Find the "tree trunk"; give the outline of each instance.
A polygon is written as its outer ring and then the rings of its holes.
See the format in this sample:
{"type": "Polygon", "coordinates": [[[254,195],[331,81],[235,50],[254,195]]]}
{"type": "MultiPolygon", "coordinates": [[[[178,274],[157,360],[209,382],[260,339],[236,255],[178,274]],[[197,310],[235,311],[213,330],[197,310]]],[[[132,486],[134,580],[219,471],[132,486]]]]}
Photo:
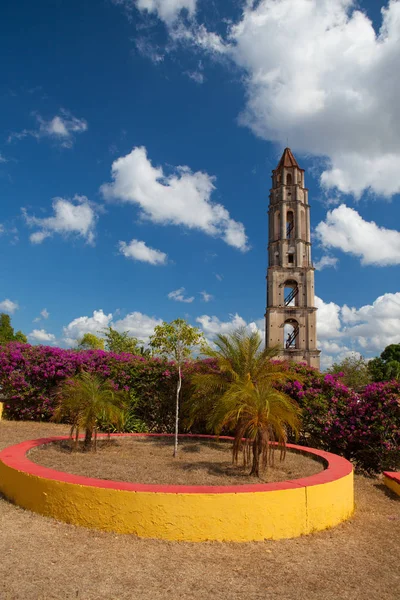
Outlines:
{"type": "Polygon", "coordinates": [[[259,467],[260,457],[262,450],[262,441],[260,432],[257,432],[257,434],[253,442],[253,457],[252,468],[250,474],[250,475],[254,475],[259,478],[259,467]]]}
{"type": "Polygon", "coordinates": [[[179,417],[179,400],[181,388],[182,381],[181,376],[181,368],[179,364],[178,367],[178,376],[179,374],[176,396],[176,403],[175,426],[175,433],[174,448],[173,457],[177,457],[178,447],[178,439],[179,417]]]}
{"type": "Polygon", "coordinates": [[[84,445],[85,450],[90,450],[92,445],[93,428],[91,427],[87,427],[85,432],[85,436],[84,445]]]}

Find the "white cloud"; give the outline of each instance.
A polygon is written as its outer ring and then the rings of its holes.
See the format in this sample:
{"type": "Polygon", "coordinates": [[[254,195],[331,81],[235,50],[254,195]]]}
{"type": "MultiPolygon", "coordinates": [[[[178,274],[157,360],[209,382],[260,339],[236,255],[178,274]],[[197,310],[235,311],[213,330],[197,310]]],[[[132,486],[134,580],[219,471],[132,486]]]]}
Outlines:
{"type": "Polygon", "coordinates": [[[210,197],[214,189],[214,178],[203,172],[192,172],[188,166],[177,167],[174,174],[166,176],[161,167],[153,167],[144,147],[136,147],[128,155],[118,158],[112,165],[113,183],[102,185],[101,190],[104,197],[109,200],[115,199],[122,202],[139,205],[141,209],[141,217],[166,226],[172,224],[200,230],[211,236],[220,237],[228,244],[243,251],[248,250],[244,225],[231,219],[228,211],[220,204],[211,203],[210,197]]]}
{"type": "Polygon", "coordinates": [[[354,308],[350,308],[344,305],[342,309],[342,318],[344,325],[344,335],[357,339],[360,348],[366,352],[381,352],[387,345],[400,343],[400,292],[396,293],[387,293],[377,298],[372,305],[365,305],[358,309],[354,308]]]}
{"type": "Polygon", "coordinates": [[[332,302],[326,303],[316,296],[317,316],[317,327],[319,346],[323,351],[325,364],[340,360],[354,352],[369,356],[378,355],[388,344],[396,344],[400,342],[400,292],[385,294],[379,297],[370,305],[365,305],[359,308],[338,305],[332,302]]]}
{"type": "Polygon", "coordinates": [[[203,84],[205,80],[204,74],[202,72],[198,71],[186,71],[185,74],[196,83],[201,84],[203,84]]]}
{"type": "Polygon", "coordinates": [[[8,299],[6,299],[0,302],[0,311],[6,313],[13,314],[19,307],[18,303],[12,301],[8,299]]]}
{"type": "Polygon", "coordinates": [[[228,55],[245,73],[246,105],[240,118],[241,123],[249,127],[258,136],[283,146],[289,136],[292,150],[326,158],[321,180],[324,186],[359,196],[366,190],[389,196],[400,192],[400,122],[398,118],[398,100],[400,93],[400,80],[397,75],[400,29],[400,0],[381,0],[382,24],[378,34],[374,29],[371,19],[359,9],[357,0],[247,0],[238,21],[230,26],[225,37],[208,30],[203,23],[188,24],[182,21],[170,26],[170,34],[173,39],[192,44],[214,55],[228,55]]]}
{"type": "Polygon", "coordinates": [[[135,260],[149,263],[153,265],[164,265],[167,261],[167,254],[159,250],[157,250],[147,246],[145,242],[134,239],[128,244],[123,241],[119,242],[120,253],[126,257],[135,260]]]}
{"type": "Polygon", "coordinates": [[[208,302],[214,299],[213,295],[209,294],[205,291],[200,292],[200,293],[204,302],[208,302]]]}
{"type": "Polygon", "coordinates": [[[45,119],[38,114],[35,115],[37,123],[37,129],[25,129],[20,132],[14,132],[9,135],[8,141],[10,142],[16,139],[22,139],[28,136],[34,137],[37,139],[46,138],[50,138],[56,141],[63,147],[70,148],[73,146],[75,134],[85,132],[88,127],[87,120],[75,117],[68,111],[61,109],[59,114],[48,120],[45,119]]]}
{"type": "Polygon", "coordinates": [[[184,296],[185,290],[184,286],[178,289],[169,293],[168,294],[168,298],[172,300],[187,303],[191,303],[194,301],[194,297],[186,297],[184,296]]]}
{"type": "Polygon", "coordinates": [[[67,236],[71,234],[75,234],[84,238],[89,244],[93,244],[94,240],[94,231],[97,218],[96,214],[91,204],[85,196],[75,196],[72,202],[62,198],[54,198],[52,204],[54,212],[54,216],[46,218],[39,218],[28,215],[25,209],[23,209],[23,215],[28,226],[33,227],[39,227],[39,231],[34,232],[30,237],[31,243],[38,244],[55,233],[67,236]]]}
{"type": "Polygon", "coordinates": [[[111,326],[121,333],[127,331],[130,335],[138,338],[146,343],[153,332],[156,325],[162,324],[162,320],[149,316],[137,311],[130,313],[121,319],[115,319],[119,314],[119,310],[116,310],[113,317],[113,313],[105,314],[102,309],[94,311],[92,316],[84,316],[76,318],[63,328],[63,338],[66,344],[73,347],[77,345],[78,340],[86,333],[91,333],[101,337],[107,327],[111,326]]]}
{"type": "Polygon", "coordinates": [[[151,317],[140,312],[133,312],[118,320],[113,323],[113,327],[121,332],[127,331],[131,335],[147,343],[149,342],[149,337],[153,334],[155,326],[162,324],[162,320],[154,317],[151,317]]]}
{"type": "Polygon", "coordinates": [[[253,330],[259,329],[259,328],[256,322],[247,323],[243,318],[237,314],[230,315],[230,320],[225,322],[220,320],[218,317],[214,316],[203,315],[195,319],[197,323],[199,323],[206,337],[210,338],[214,337],[218,334],[226,334],[231,332],[236,329],[243,327],[249,327],[253,330]]]}
{"type": "Polygon", "coordinates": [[[0,164],[5,163],[9,162],[8,161],[0,152],[0,164]]]}
{"type": "Polygon", "coordinates": [[[53,343],[57,340],[56,339],[55,335],[52,334],[47,332],[43,329],[34,329],[28,336],[29,341],[33,343],[53,343]]]}
{"type": "Polygon", "coordinates": [[[340,306],[333,302],[326,303],[316,295],[315,300],[315,305],[318,309],[317,314],[317,330],[318,340],[329,339],[340,335],[340,329],[341,325],[340,320],[340,306]]]}
{"type": "Polygon", "coordinates": [[[196,9],[196,0],[136,0],[136,6],[138,10],[147,12],[151,14],[156,14],[160,20],[164,21],[167,24],[172,24],[181,14],[183,10],[190,16],[194,16],[196,9]]]}
{"type": "Polygon", "coordinates": [[[400,264],[400,232],[380,227],[374,222],[365,221],[358,212],[343,204],[327,213],[326,221],[320,222],[316,228],[316,235],[323,248],[337,248],[345,252],[361,258],[361,263],[365,265],[372,265],[383,266],[400,264]]]}
{"type": "Polygon", "coordinates": [[[332,267],[336,268],[338,261],[338,259],[334,257],[326,255],[323,255],[320,260],[314,262],[314,265],[315,269],[319,271],[323,269],[328,267],[332,267]]]}
{"type": "Polygon", "coordinates": [[[40,313],[40,316],[36,317],[33,321],[34,322],[38,322],[43,319],[47,319],[48,318],[50,314],[45,307],[40,313]]]}
{"type": "Polygon", "coordinates": [[[106,315],[101,308],[100,310],[94,310],[92,317],[84,316],[76,318],[63,328],[63,340],[70,346],[75,346],[80,338],[86,333],[91,333],[97,335],[101,335],[105,328],[111,325],[112,317],[112,313],[106,315]]]}

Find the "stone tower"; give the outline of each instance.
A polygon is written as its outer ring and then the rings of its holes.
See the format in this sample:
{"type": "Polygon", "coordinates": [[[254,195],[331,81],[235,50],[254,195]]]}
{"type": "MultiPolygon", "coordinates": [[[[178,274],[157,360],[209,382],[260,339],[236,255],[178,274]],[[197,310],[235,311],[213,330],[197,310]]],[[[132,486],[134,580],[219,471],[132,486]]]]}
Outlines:
{"type": "Polygon", "coordinates": [[[278,346],[282,349],[281,354],[282,358],[300,362],[305,362],[310,366],[319,368],[319,352],[316,345],[317,334],[316,327],[316,309],[314,305],[314,270],[311,259],[310,216],[310,207],[308,201],[308,193],[304,180],[304,170],[300,168],[290,149],[286,148],[278,165],[272,174],[272,187],[270,191],[267,290],[266,329],[266,347],[278,346]]]}

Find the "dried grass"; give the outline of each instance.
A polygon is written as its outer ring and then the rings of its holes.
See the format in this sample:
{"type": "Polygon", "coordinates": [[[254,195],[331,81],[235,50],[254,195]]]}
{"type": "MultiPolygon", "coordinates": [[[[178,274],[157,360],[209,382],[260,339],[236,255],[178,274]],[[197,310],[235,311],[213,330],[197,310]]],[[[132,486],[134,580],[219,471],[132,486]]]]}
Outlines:
{"type": "Polygon", "coordinates": [[[172,457],[174,442],[172,438],[115,438],[110,441],[99,441],[97,452],[83,452],[83,445],[78,452],[72,452],[69,442],[47,445],[33,450],[30,454],[30,459],[37,463],[54,469],[85,476],[122,481],[161,484],[194,485],[238,485],[263,481],[281,481],[309,476],[319,472],[324,468],[321,463],[299,454],[287,453],[285,462],[279,461],[280,451],[276,452],[274,464],[265,471],[260,479],[249,475],[250,468],[241,466],[240,457],[238,465],[232,463],[232,444],[227,442],[184,439],[180,441],[177,459],[172,457]]]}
{"type": "MultiPolygon", "coordinates": [[[[379,480],[356,477],[356,514],[351,520],[331,530],[292,540],[241,544],[223,543],[176,543],[141,539],[79,528],[54,521],[16,507],[0,498],[0,600],[57,600],[66,599],[101,600],[157,600],[169,598],[176,600],[196,600],[214,598],[236,600],[276,600],[398,600],[400,587],[400,500],[383,487],[379,480]]],[[[27,439],[67,433],[66,427],[46,424],[0,422],[0,448],[27,439]]]]}

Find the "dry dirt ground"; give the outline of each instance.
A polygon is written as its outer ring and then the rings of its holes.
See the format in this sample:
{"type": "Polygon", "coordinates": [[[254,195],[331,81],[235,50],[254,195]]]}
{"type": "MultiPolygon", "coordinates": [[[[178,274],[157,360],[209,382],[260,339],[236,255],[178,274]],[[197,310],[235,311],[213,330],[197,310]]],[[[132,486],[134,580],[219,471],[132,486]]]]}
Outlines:
{"type": "MultiPolygon", "coordinates": [[[[29,456],[32,461],[54,469],[84,476],[121,481],[157,484],[198,485],[239,485],[249,483],[260,483],[260,479],[249,475],[249,468],[243,468],[242,455],[238,465],[232,465],[232,443],[190,439],[180,439],[178,456],[175,460],[172,455],[174,442],[172,438],[115,438],[110,441],[97,441],[97,452],[86,452],[78,451],[73,453],[69,442],[50,444],[33,450],[29,456]]],[[[305,477],[319,472],[324,469],[323,464],[304,456],[287,452],[284,462],[280,461],[280,454],[277,450],[273,458],[273,463],[262,475],[263,480],[271,482],[305,477]]]]}
{"type": "MultiPolygon", "coordinates": [[[[0,497],[0,600],[107,599],[152,599],[193,600],[213,598],[235,600],[369,600],[400,600],[400,500],[382,486],[379,480],[356,477],[356,512],[351,520],[331,530],[292,540],[241,544],[225,543],[183,543],[138,539],[134,537],[88,530],[57,522],[18,508],[0,497]]],[[[67,433],[61,425],[0,422],[0,448],[27,439],[67,433]]]]}

